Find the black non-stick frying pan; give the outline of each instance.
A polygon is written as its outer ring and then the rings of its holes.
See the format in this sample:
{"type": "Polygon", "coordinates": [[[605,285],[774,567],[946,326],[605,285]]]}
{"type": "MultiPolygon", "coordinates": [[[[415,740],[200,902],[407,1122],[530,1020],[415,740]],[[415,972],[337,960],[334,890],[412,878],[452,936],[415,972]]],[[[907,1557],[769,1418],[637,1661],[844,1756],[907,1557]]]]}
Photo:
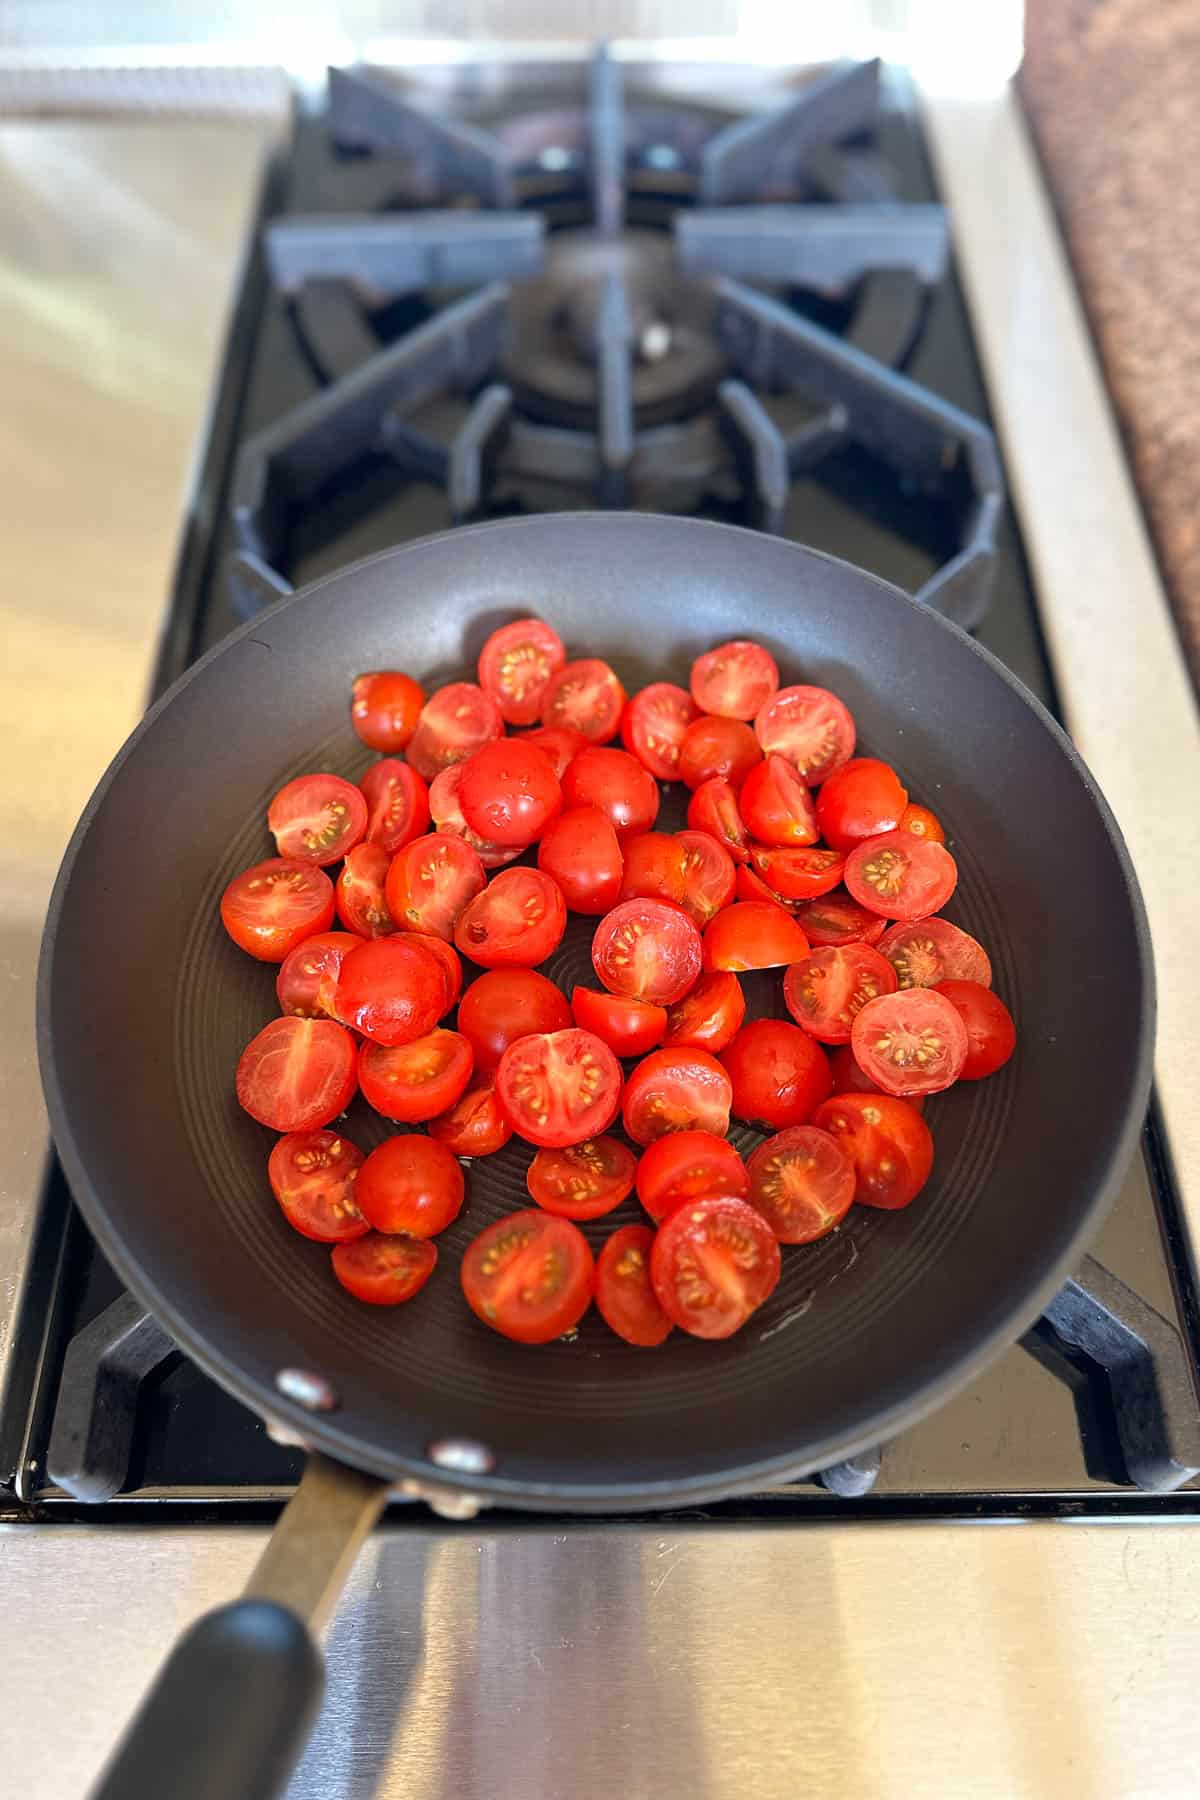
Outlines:
{"type": "MultiPolygon", "coordinates": [[[[528,1508],[600,1512],[693,1503],[813,1470],[887,1437],[938,1402],[1029,1323],[1072,1268],[1120,1176],[1142,1120],[1150,1076],[1153,1009],[1148,933],[1128,857],[1105,803],[1063,734],[1025,689],[969,638],[879,579],[776,538],[696,521],[616,514],[545,516],[457,531],[383,554],[293,595],[196,664],[148,715],[105,776],[72,840],[52,903],[40,979],[40,1050],[55,1140],[84,1215],[118,1271],[192,1357],[250,1405],[326,1455],[293,1506],[296,1528],[315,1518],[323,1542],[271,1552],[254,1590],[308,1612],[346,1537],[329,1506],[362,1525],[384,1493],[380,1482],[340,1476],[328,1458],[387,1481],[528,1508]],[[437,1277],[413,1305],[389,1311],[360,1307],[331,1280],[327,1252],[288,1229],[265,1183],[270,1136],[236,1107],[231,1076],[241,1047],[275,1011],[273,971],[240,955],[219,926],[217,897],[236,870],[270,852],[265,806],[282,781],[311,768],[359,776],[369,759],[348,726],[349,685],[363,668],[402,666],[432,686],[471,675],[482,640],[498,623],[533,611],[551,622],[575,652],[610,659],[631,691],[651,679],[684,681],[696,653],[732,636],[765,642],[789,679],[831,686],[853,710],[863,750],[887,757],[944,822],[961,874],[948,914],[984,941],[1020,1033],[1016,1059],[992,1081],[964,1085],[929,1105],[938,1158],[928,1190],[901,1214],[858,1209],[831,1238],[785,1255],[780,1287],[743,1333],[719,1345],[675,1335],[655,1353],[628,1348],[590,1316],[575,1339],[531,1352],[493,1335],[467,1311],[456,1280],[459,1251],[487,1221],[524,1203],[528,1149],[516,1144],[470,1170],[468,1207],[442,1240],[437,1277]]],[[[288,1612],[265,1601],[216,1614],[174,1661],[106,1793],[128,1794],[170,1744],[173,1794],[271,1792],[315,1689],[309,1639],[288,1612]],[[186,1786],[188,1718],[198,1744],[209,1731],[196,1709],[205,1660],[223,1695],[266,1728],[266,1746],[231,1725],[218,1733],[227,1764],[212,1785],[186,1786]]],[[[575,919],[546,971],[567,985],[589,977],[590,923],[575,919]]],[[[367,1149],[390,1129],[357,1102],[347,1129],[367,1149]]],[[[591,1228],[598,1243],[622,1215],[591,1228]]]]}

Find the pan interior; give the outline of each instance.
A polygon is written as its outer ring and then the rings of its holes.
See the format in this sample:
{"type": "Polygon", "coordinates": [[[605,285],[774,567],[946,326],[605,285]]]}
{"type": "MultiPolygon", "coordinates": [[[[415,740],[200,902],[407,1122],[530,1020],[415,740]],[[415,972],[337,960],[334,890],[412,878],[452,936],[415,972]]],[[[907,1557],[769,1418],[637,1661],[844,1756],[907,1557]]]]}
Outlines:
{"type": "MultiPolygon", "coordinates": [[[[731,1487],[755,1470],[812,1467],[888,1428],[962,1374],[983,1346],[1022,1327],[1093,1221],[1145,1098],[1149,997],[1140,911],[1121,851],[1082,769],[1025,695],[965,639],[874,578],[781,541],[688,521],[573,515],[487,527],[409,546],[348,570],[284,603],[193,670],[143,727],[91,804],[59,887],[43,984],[43,1044],[54,1129],[87,1217],[126,1277],[151,1299],[187,1348],[247,1399],[280,1413],[275,1372],[296,1366],[322,1373],[341,1400],[316,1426],[327,1446],[392,1476],[421,1471],[432,1439],[469,1436],[493,1451],[497,1491],[536,1505],[565,1494],[592,1506],[731,1487]],[[531,1352],[489,1333],[465,1308],[456,1277],[462,1248],[486,1222],[524,1203],[528,1146],[471,1165],[465,1213],[439,1241],[440,1269],[417,1302],[395,1310],[360,1307],[332,1281],[326,1249],[295,1236],[275,1207],[264,1172],[272,1137],[236,1107],[231,1076],[243,1043],[275,1013],[274,969],[241,956],[219,927],[217,898],[236,870],[272,851],[263,816],[273,790],[307,768],[359,776],[370,758],[348,728],[349,684],[363,668],[406,667],[429,687],[471,674],[480,643],[496,624],[529,611],[547,618],[576,652],[610,659],[631,691],[651,679],[683,682],[697,652],[732,636],[755,636],[774,652],[785,678],[831,686],[855,713],[862,747],[897,764],[911,792],[943,818],[961,878],[947,915],[983,940],[1020,1032],[1018,1055],[1000,1075],[930,1102],[937,1163],[927,1191],[897,1215],[860,1209],[819,1245],[785,1250],[781,1286],[742,1334],[719,1346],[675,1335],[656,1353],[626,1347],[592,1313],[572,1340],[531,1352]]],[[[574,918],[548,970],[565,985],[590,980],[590,923],[574,918]]],[[[358,1100],[345,1129],[366,1150],[390,1129],[358,1100]]],[[[638,1211],[630,1205],[585,1229],[594,1246],[638,1211]]],[[[777,1011],[778,981],[753,977],[752,1007],[777,1011]]],[[[663,819],[681,823],[680,800],[668,793],[663,819]]],[[[744,1150],[759,1134],[734,1130],[744,1150]]]]}

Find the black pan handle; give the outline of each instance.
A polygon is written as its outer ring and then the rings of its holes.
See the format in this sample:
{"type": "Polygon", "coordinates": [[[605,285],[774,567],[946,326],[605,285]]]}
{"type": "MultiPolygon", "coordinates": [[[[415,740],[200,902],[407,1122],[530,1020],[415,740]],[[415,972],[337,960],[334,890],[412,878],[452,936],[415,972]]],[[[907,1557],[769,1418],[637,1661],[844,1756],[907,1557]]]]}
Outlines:
{"type": "Polygon", "coordinates": [[[273,1800],[283,1792],[307,1739],[323,1690],[323,1662],[311,1632],[336,1600],[357,1551],[387,1501],[387,1484],[314,1454],[240,1600],[207,1613],[181,1637],[97,1786],[93,1800],[221,1800],[273,1800]]]}

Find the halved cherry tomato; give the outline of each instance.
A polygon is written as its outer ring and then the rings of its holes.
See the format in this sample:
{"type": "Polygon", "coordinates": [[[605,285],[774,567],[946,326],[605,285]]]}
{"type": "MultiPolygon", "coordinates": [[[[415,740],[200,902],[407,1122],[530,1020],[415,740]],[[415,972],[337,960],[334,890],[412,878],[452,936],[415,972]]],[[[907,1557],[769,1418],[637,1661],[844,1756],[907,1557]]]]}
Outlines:
{"type": "MultiPolygon", "coordinates": [[[[411,1042],[389,1046],[366,1041],[359,1047],[358,1082],[364,1099],[380,1114],[395,1121],[412,1124],[428,1122],[456,1104],[467,1088],[473,1069],[473,1055],[467,1039],[456,1031],[438,1027],[411,1042]]],[[[386,1227],[373,1220],[379,1229],[412,1229],[406,1226],[386,1227]]]]}
{"type": "Polygon", "coordinates": [[[964,1068],[969,1043],[965,1024],[951,1001],[935,990],[912,988],[871,1000],[856,1013],[850,1039],[857,1063],[885,1093],[900,1096],[940,1092],[952,1085],[964,1068]]]}
{"type": "Polygon", "coordinates": [[[736,869],[727,851],[707,831],[687,830],[672,835],[648,832],[627,845],[621,895],[622,901],[640,897],[667,900],[684,909],[700,930],[731,900],[734,890],[736,869]]]}
{"type": "Polygon", "coordinates": [[[565,663],[566,653],[562,639],[540,619],[530,617],[505,625],[492,632],[485,642],[478,663],[479,686],[495,701],[504,720],[511,725],[531,725],[539,718],[546,688],[552,674],[565,663]]]}
{"type": "Polygon", "coordinates": [[[376,938],[391,934],[395,929],[385,898],[385,884],[391,861],[389,854],[377,844],[362,843],[349,852],[335,885],[335,901],[338,917],[347,930],[361,938],[376,938]]]}
{"type": "Polygon", "coordinates": [[[461,1283],[470,1308],[483,1323],[514,1341],[530,1344],[547,1343],[575,1328],[590,1303],[594,1282],[594,1261],[586,1239],[572,1221],[532,1208],[507,1215],[487,1227],[467,1248],[461,1264],[461,1283]]]}
{"type": "Polygon", "coordinates": [[[414,1238],[403,1234],[389,1235],[372,1232],[352,1243],[336,1245],[330,1255],[334,1274],[340,1285],[359,1300],[372,1305],[396,1305],[412,1299],[424,1286],[435,1268],[438,1256],[436,1245],[431,1240],[414,1238]]]}
{"type": "Polygon", "coordinates": [[[899,821],[899,829],[907,831],[920,838],[939,843],[945,843],[945,832],[936,815],[926,807],[910,802],[906,807],[899,821]]]}
{"type": "Polygon", "coordinates": [[[831,891],[841,882],[845,858],[838,851],[808,847],[765,847],[751,846],[751,865],[771,890],[773,898],[781,898],[791,903],[814,898],[831,891]]]}
{"type": "Polygon", "coordinates": [[[563,794],[548,758],[537,748],[518,738],[506,738],[485,746],[464,762],[458,797],[465,822],[482,840],[504,849],[523,848],[537,839],[562,806],[563,794]]]}
{"type": "Polygon", "coordinates": [[[607,817],[595,806],[581,806],[565,811],[549,825],[538,848],[537,866],[557,883],[569,910],[597,917],[610,909],[620,893],[624,866],[620,842],[607,817]]]}
{"type": "Polygon", "coordinates": [[[359,785],[369,808],[366,841],[379,846],[391,856],[402,846],[428,831],[430,822],[429,796],[426,784],[409,764],[396,758],[383,758],[367,769],[359,785]]]}
{"type": "Polygon", "coordinates": [[[667,1133],[697,1129],[724,1137],[728,1127],[732,1091],[729,1077],[717,1059],[702,1050],[660,1049],[645,1057],[630,1074],[622,1099],[622,1114],[625,1131],[636,1143],[645,1146],[667,1133]]]}
{"type": "Polygon", "coordinates": [[[708,1131],[689,1129],[658,1137],[646,1148],[637,1164],[636,1184],[639,1199],[649,1216],[658,1224],[680,1206],[698,1199],[722,1195],[743,1198],[749,1191],[749,1177],[741,1156],[729,1141],[708,1131]]]}
{"type": "Polygon", "coordinates": [[[429,1238],[441,1232],[458,1216],[464,1202],[465,1186],[461,1164],[442,1143],[416,1133],[389,1137],[368,1156],[360,1169],[355,1190],[358,1207],[375,1229],[389,1235],[402,1233],[415,1238],[429,1238]]]}
{"type": "Polygon", "coordinates": [[[278,856],[324,866],[338,861],[365,836],[368,820],[367,803],[360,789],[337,775],[324,773],[302,776],[284,785],[271,800],[267,816],[268,828],[274,838],[278,856]]]}
{"type": "Polygon", "coordinates": [[[798,1244],[816,1241],[834,1228],[847,1213],[854,1199],[856,1180],[855,1167],[836,1139],[814,1126],[798,1126],[782,1131],[757,1147],[748,1160],[749,1204],[764,1217],[780,1242],[798,1244]]]}
{"type": "Polygon", "coordinates": [[[521,867],[501,871],[466,907],[455,924],[455,944],[461,953],[487,969],[503,965],[528,967],[543,962],[560,943],[566,926],[566,907],[561,890],[550,877],[538,869],[521,867]]]}
{"type": "Polygon", "coordinates": [[[430,1135],[457,1156],[467,1158],[488,1156],[501,1149],[512,1137],[512,1127],[499,1104],[493,1076],[485,1075],[474,1080],[452,1107],[429,1122],[428,1129],[430,1135]]]}
{"type": "Polygon", "coordinates": [[[351,932],[331,931],[307,938],[291,951],[280,966],[276,984],[276,992],[281,1012],[301,1017],[316,1018],[327,1016],[319,998],[322,979],[331,979],[334,984],[343,959],[362,940],[351,932]]]}
{"type": "Polygon", "coordinates": [[[458,682],[439,688],[429,697],[421,711],[417,727],[407,747],[408,761],[427,782],[447,767],[467,759],[486,744],[503,736],[503,720],[495,701],[474,683],[458,682]]]}
{"type": "Polygon", "coordinates": [[[629,1225],[620,1228],[609,1237],[596,1261],[595,1280],[595,1298],[597,1309],[613,1331],[625,1341],[637,1347],[654,1347],[663,1342],[674,1327],[655,1297],[650,1276],[650,1259],[654,1234],[649,1228],[639,1225],[629,1225]]]}
{"type": "Polygon", "coordinates": [[[342,1026],[329,1019],[312,1020],[289,1016],[272,1020],[246,1046],[237,1065],[235,1083],[238,1102],[258,1122],[282,1134],[315,1130],[326,1126],[348,1106],[357,1086],[354,1039],[342,1026]]]}
{"type": "Polygon", "coordinates": [[[572,1017],[566,998],[552,981],[534,971],[520,968],[501,968],[478,977],[466,990],[459,1007],[457,1026],[472,1045],[477,1071],[494,1071],[508,1045],[531,1033],[557,1032],[571,1027],[572,1017]]]}
{"type": "Polygon", "coordinates": [[[785,902],[781,896],[766,884],[758,874],[747,863],[737,866],[735,884],[735,895],[738,900],[767,902],[777,906],[786,906],[787,910],[794,914],[796,909],[793,903],[785,902]]]}
{"type": "Polygon", "coordinates": [[[880,942],[887,928],[884,920],[860,905],[843,892],[837,892],[813,901],[798,904],[795,916],[813,946],[839,946],[858,941],[873,945],[880,942]]]}
{"type": "Polygon", "coordinates": [[[754,766],[762,760],[762,751],[751,727],[737,719],[702,716],[687,729],[680,747],[678,773],[689,788],[695,790],[707,781],[720,778],[728,781],[736,791],[754,766]]]}
{"type": "Polygon", "coordinates": [[[942,845],[917,838],[908,832],[894,831],[866,841],[851,851],[846,861],[845,884],[853,898],[862,905],[886,918],[906,920],[922,919],[944,907],[957,884],[957,870],[953,857],[942,845]]]}
{"type": "Polygon", "coordinates": [[[657,781],[670,781],[678,778],[680,749],[686,729],[697,718],[697,710],[689,694],[683,689],[670,683],[661,682],[648,685],[631,698],[624,709],[621,725],[622,742],[657,781]]]}
{"type": "Polygon", "coordinates": [[[774,695],[779,685],[779,670],[769,651],[751,640],[733,640],[701,655],[693,662],[690,679],[691,694],[697,706],[705,713],[741,720],[752,720],[774,695]]]}
{"type": "Polygon", "coordinates": [[[929,918],[918,921],[902,923],[889,927],[879,941],[879,950],[893,964],[900,988],[935,987],[947,980],[964,980],[990,988],[992,977],[991,963],[984,948],[969,934],[941,918],[929,918]]]}
{"type": "Polygon", "coordinates": [[[850,1042],[853,1020],[867,1003],[896,991],[896,976],[891,966],[878,951],[860,942],[841,947],[824,947],[813,950],[807,958],[789,967],[784,978],[784,998],[787,1010],[799,1026],[820,1041],[832,1045],[850,1042]]]}
{"type": "Polygon", "coordinates": [[[495,869],[510,863],[520,855],[521,847],[507,847],[489,842],[481,837],[468,825],[461,808],[461,789],[466,763],[452,764],[435,777],[429,788],[430,811],[436,833],[460,838],[476,852],[484,869],[495,869]]]}
{"type": "Polygon", "coordinates": [[[526,1174],[527,1189],[534,1202],[549,1213],[575,1220],[584,1220],[602,1216],[617,1207],[633,1189],[637,1160],[631,1150],[614,1138],[602,1136],[563,1148],[539,1148],[526,1174]]]}
{"type": "Polygon", "coordinates": [[[328,876],[313,864],[285,858],[271,858],[238,873],[225,888],[220,901],[220,917],[229,936],[241,948],[260,961],[281,963],[294,947],[314,934],[326,932],[334,917],[334,886],[328,876]]]}
{"type": "Polygon", "coordinates": [[[593,939],[592,963],[603,986],[613,993],[666,1006],[681,998],[695,982],[701,970],[702,947],[700,935],[691,919],[677,906],[648,897],[621,902],[601,920],[593,939]]]}
{"type": "Polygon", "coordinates": [[[667,1022],[666,1009],[661,1006],[605,992],[598,992],[577,986],[572,993],[572,1012],[576,1025],[599,1036],[620,1058],[641,1056],[662,1042],[667,1022]]]}
{"type": "Polygon", "coordinates": [[[479,856],[464,840],[438,833],[419,838],[402,848],[392,860],[385,883],[385,900],[396,927],[452,940],[456,921],[469,902],[485,888],[487,878],[479,856]]]}
{"type": "Polygon", "coordinates": [[[660,802],[659,788],[653,776],[636,757],[621,749],[589,745],[573,759],[563,778],[562,791],[563,803],[569,808],[593,806],[605,814],[622,843],[636,834],[649,831],[657,818],[660,802]]]}
{"type": "Polygon", "coordinates": [[[786,847],[813,845],[819,837],[816,813],[811,791],[792,764],[784,757],[773,754],[749,770],[738,795],[738,807],[748,831],[763,844],[786,847]]]}
{"type": "Polygon", "coordinates": [[[737,1117],[777,1130],[806,1123],[831,1090],[832,1080],[827,1058],[818,1044],[797,1026],[781,1020],[761,1019],[745,1024],[719,1058],[732,1083],[732,1110],[737,1117]]]}
{"type": "Polygon", "coordinates": [[[668,1010],[664,1047],[703,1049],[716,1056],[732,1040],[744,1020],[746,1001],[736,975],[727,971],[716,971],[701,975],[690,992],[668,1010]]]}
{"type": "Polygon", "coordinates": [[[667,1317],[693,1336],[710,1339],[725,1339],[740,1329],[777,1286],[781,1270],[779,1243],[765,1219],[744,1201],[732,1198],[705,1198],[677,1210],[659,1229],[651,1253],[651,1275],[655,1294],[667,1317]]]}
{"type": "Polygon", "coordinates": [[[735,863],[745,863],[750,855],[748,835],[739,811],[736,792],[728,781],[718,777],[704,783],[693,793],[688,805],[687,820],[689,828],[711,835],[722,845],[735,863]]]}
{"type": "Polygon", "coordinates": [[[324,1243],[346,1242],[364,1235],[371,1227],[354,1200],[356,1179],[364,1158],[362,1151],[339,1133],[323,1130],[290,1133],[278,1139],[269,1156],[268,1176],[273,1193],[289,1223],[305,1237],[324,1243]]]}
{"type": "MultiPolygon", "coordinates": [[[[850,1043],[833,1048],[829,1057],[834,1093],[882,1093],[882,1089],[858,1066],[850,1043]]],[[[925,1102],[923,1096],[906,1096],[906,1102],[919,1113],[923,1113],[925,1102]]]]}
{"type": "Polygon", "coordinates": [[[911,1104],[887,1094],[844,1093],[828,1099],[815,1113],[812,1124],[830,1133],[854,1165],[856,1178],[855,1199],[858,1203],[894,1211],[909,1205],[927,1182],[933,1164],[933,1141],[927,1125],[911,1104]]]}
{"type": "Polygon", "coordinates": [[[822,837],[834,849],[847,852],[866,839],[894,830],[899,825],[909,798],[894,769],[879,759],[860,757],[849,760],[822,784],[816,801],[816,811],[822,837]]]}
{"type": "Polygon", "coordinates": [[[590,743],[606,743],[616,736],[626,699],[625,690],[613,669],[601,659],[588,658],[567,663],[552,674],[544,693],[541,711],[542,725],[549,727],[568,727],[580,731],[590,743]]]}
{"type": "Polygon", "coordinates": [[[353,728],[362,742],[378,752],[391,753],[405,749],[416,728],[425,699],[423,690],[415,680],[402,671],[374,671],[359,675],[353,684],[351,714],[353,728]]]}
{"type": "Polygon", "coordinates": [[[522,734],[522,740],[542,750],[550,762],[560,783],[571,760],[589,742],[582,732],[567,726],[542,726],[522,734]]]}
{"type": "Polygon", "coordinates": [[[808,953],[808,942],[803,932],[783,906],[763,901],[740,901],[718,914],[706,928],[703,941],[703,964],[706,971],[727,970],[738,972],[780,966],[802,960],[808,953]]]}
{"type": "Polygon", "coordinates": [[[960,1079],[977,1080],[992,1074],[1009,1060],[1015,1048],[1016,1034],[1013,1018],[1003,1001],[986,986],[976,981],[961,979],[948,979],[938,985],[935,991],[952,1005],[964,1024],[968,1042],[967,1054],[958,1075],[960,1079]]]}
{"type": "Polygon", "coordinates": [[[617,1114],[621,1089],[621,1068],[611,1050],[594,1034],[577,1029],[565,1029],[547,1033],[533,1033],[517,1039],[503,1052],[495,1077],[501,1104],[518,1134],[541,1147],[560,1148],[603,1135],[617,1114]]]}
{"type": "Polygon", "coordinates": [[[856,734],[852,716],[838,697],[822,687],[799,685],[780,689],[756,717],[755,732],[764,754],[777,753],[786,757],[809,785],[819,785],[853,756],[856,734]]]}
{"type": "Polygon", "coordinates": [[[432,1031],[445,1008],[446,980],[441,963],[416,934],[405,933],[361,942],[342,962],[331,998],[325,1002],[340,1023],[349,1026],[382,1045],[406,1044],[432,1031]]]}
{"type": "Polygon", "coordinates": [[[435,957],[441,967],[445,981],[445,1002],[443,1014],[457,1003],[463,989],[463,973],[461,960],[453,946],[442,939],[428,934],[405,932],[398,935],[412,939],[435,957]]]}

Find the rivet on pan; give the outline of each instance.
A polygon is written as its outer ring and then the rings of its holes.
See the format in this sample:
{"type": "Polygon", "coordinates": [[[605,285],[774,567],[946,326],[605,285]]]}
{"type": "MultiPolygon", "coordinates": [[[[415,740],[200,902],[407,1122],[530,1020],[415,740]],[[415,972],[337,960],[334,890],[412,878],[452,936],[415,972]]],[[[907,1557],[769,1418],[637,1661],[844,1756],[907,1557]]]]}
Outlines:
{"type": "Polygon", "coordinates": [[[278,1371],[275,1377],[276,1388],[287,1398],[312,1412],[334,1410],[339,1404],[339,1398],[332,1386],[323,1378],[309,1371],[296,1368],[285,1368],[278,1371]]]}
{"type": "Polygon", "coordinates": [[[430,1461],[440,1468],[457,1473],[469,1475],[481,1475],[491,1471],[495,1464],[495,1457],[485,1446],[473,1440],[458,1438],[450,1438],[436,1441],[428,1446],[427,1454],[430,1461]]]}

